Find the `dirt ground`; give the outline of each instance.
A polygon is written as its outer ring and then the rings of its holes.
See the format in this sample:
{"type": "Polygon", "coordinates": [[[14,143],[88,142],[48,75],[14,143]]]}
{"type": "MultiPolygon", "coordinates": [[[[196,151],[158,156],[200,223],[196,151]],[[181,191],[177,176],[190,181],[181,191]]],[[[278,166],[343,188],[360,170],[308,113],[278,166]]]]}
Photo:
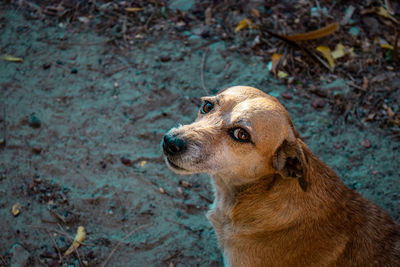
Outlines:
{"type": "MultiPolygon", "coordinates": [[[[207,175],[177,176],[167,169],[161,156],[160,141],[164,133],[177,124],[190,122],[195,118],[199,105],[199,97],[205,95],[201,81],[201,68],[204,67],[204,82],[210,94],[231,85],[250,85],[261,89],[277,97],[290,113],[298,130],[311,149],[340,175],[344,183],[387,210],[396,220],[400,220],[400,143],[382,133],[375,124],[353,125],[330,113],[328,105],[317,109],[312,105],[313,99],[294,89],[291,99],[282,96],[289,88],[270,74],[266,63],[260,57],[243,55],[229,48],[229,44],[221,41],[210,44],[196,33],[188,32],[181,38],[160,35],[148,36],[148,45],[117,49],[105,36],[96,34],[86,25],[71,27],[57,21],[53,25],[25,17],[18,10],[0,10],[0,53],[23,57],[24,63],[0,61],[0,122],[4,140],[0,152],[0,266],[101,266],[106,263],[110,266],[222,266],[222,259],[213,230],[205,215],[213,198],[212,190],[207,175]],[[86,239],[76,252],[64,257],[64,252],[71,244],[79,225],[86,229],[86,239]],[[15,217],[12,212],[13,205],[20,212],[15,217]]],[[[338,79],[321,86],[326,91],[350,90],[346,79],[338,79]]]]}

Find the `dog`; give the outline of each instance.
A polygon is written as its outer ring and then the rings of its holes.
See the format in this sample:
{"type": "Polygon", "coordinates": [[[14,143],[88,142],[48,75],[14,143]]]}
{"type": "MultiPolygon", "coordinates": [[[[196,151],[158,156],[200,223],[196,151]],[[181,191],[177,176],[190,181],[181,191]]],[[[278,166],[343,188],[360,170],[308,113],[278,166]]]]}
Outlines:
{"type": "Polygon", "coordinates": [[[343,184],[335,172],[310,151],[296,130],[288,113],[277,99],[255,88],[244,86],[236,86],[224,90],[215,96],[204,97],[197,119],[191,124],[173,128],[163,136],[162,147],[167,166],[177,174],[207,173],[211,176],[215,194],[213,206],[207,215],[215,231],[220,247],[223,251],[225,264],[236,267],[281,266],[400,266],[400,225],[396,222],[382,209],[343,184]]]}

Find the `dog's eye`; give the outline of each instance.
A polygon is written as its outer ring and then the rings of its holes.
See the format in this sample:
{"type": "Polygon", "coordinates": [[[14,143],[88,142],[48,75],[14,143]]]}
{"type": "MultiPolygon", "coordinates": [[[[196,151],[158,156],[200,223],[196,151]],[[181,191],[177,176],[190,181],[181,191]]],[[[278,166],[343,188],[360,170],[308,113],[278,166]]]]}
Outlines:
{"type": "Polygon", "coordinates": [[[213,109],[214,105],[211,102],[205,101],[201,108],[201,113],[204,114],[208,113],[209,112],[213,109]]]}
{"type": "Polygon", "coordinates": [[[232,136],[235,140],[243,142],[247,142],[250,141],[250,135],[247,131],[242,128],[237,128],[232,131],[232,136]]]}

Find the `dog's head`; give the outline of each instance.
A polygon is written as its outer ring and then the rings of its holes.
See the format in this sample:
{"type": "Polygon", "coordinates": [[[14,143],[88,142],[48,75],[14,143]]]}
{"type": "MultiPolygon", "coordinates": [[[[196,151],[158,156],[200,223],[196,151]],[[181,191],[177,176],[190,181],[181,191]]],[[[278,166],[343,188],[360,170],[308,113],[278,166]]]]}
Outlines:
{"type": "Polygon", "coordinates": [[[287,112],[277,99],[255,88],[242,86],[235,86],[227,89],[215,96],[201,98],[203,103],[199,111],[197,119],[191,124],[173,128],[163,137],[162,144],[166,162],[169,168],[179,174],[207,173],[213,176],[224,177],[227,183],[234,185],[239,185],[251,182],[266,176],[279,173],[282,177],[289,177],[298,178],[301,186],[305,191],[306,187],[304,177],[305,173],[304,162],[304,157],[297,133],[287,112]]]}

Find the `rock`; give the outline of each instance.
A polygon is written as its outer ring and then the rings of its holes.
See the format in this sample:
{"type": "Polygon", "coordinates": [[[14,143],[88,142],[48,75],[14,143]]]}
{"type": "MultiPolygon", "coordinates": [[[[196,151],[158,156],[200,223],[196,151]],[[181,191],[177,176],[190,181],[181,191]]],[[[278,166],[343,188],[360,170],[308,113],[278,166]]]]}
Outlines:
{"type": "Polygon", "coordinates": [[[124,157],[121,157],[121,163],[127,166],[131,166],[132,165],[132,161],[128,158],[124,157]]]}
{"type": "Polygon", "coordinates": [[[285,92],[280,95],[285,99],[289,100],[293,99],[293,97],[289,92],[285,92]]]}
{"type": "Polygon", "coordinates": [[[41,153],[42,149],[40,146],[32,146],[31,149],[32,153],[37,154],[37,155],[41,153]]]}
{"type": "Polygon", "coordinates": [[[34,115],[31,115],[28,119],[28,125],[33,128],[40,128],[41,124],[41,122],[39,118],[34,115]]]}
{"type": "Polygon", "coordinates": [[[369,139],[365,139],[367,138],[363,139],[361,143],[363,147],[368,148],[372,147],[371,146],[371,141],[370,143],[369,139]]]}
{"type": "Polygon", "coordinates": [[[11,258],[10,263],[10,267],[16,267],[27,266],[31,266],[29,261],[30,254],[27,250],[17,243],[13,245],[10,250],[11,258]]]}
{"type": "Polygon", "coordinates": [[[326,103],[323,99],[319,98],[317,98],[313,100],[312,105],[314,108],[319,109],[323,108],[326,104],[326,103]]]}
{"type": "Polygon", "coordinates": [[[169,62],[171,59],[171,57],[167,55],[163,56],[161,56],[160,59],[161,62],[169,62]]]}

